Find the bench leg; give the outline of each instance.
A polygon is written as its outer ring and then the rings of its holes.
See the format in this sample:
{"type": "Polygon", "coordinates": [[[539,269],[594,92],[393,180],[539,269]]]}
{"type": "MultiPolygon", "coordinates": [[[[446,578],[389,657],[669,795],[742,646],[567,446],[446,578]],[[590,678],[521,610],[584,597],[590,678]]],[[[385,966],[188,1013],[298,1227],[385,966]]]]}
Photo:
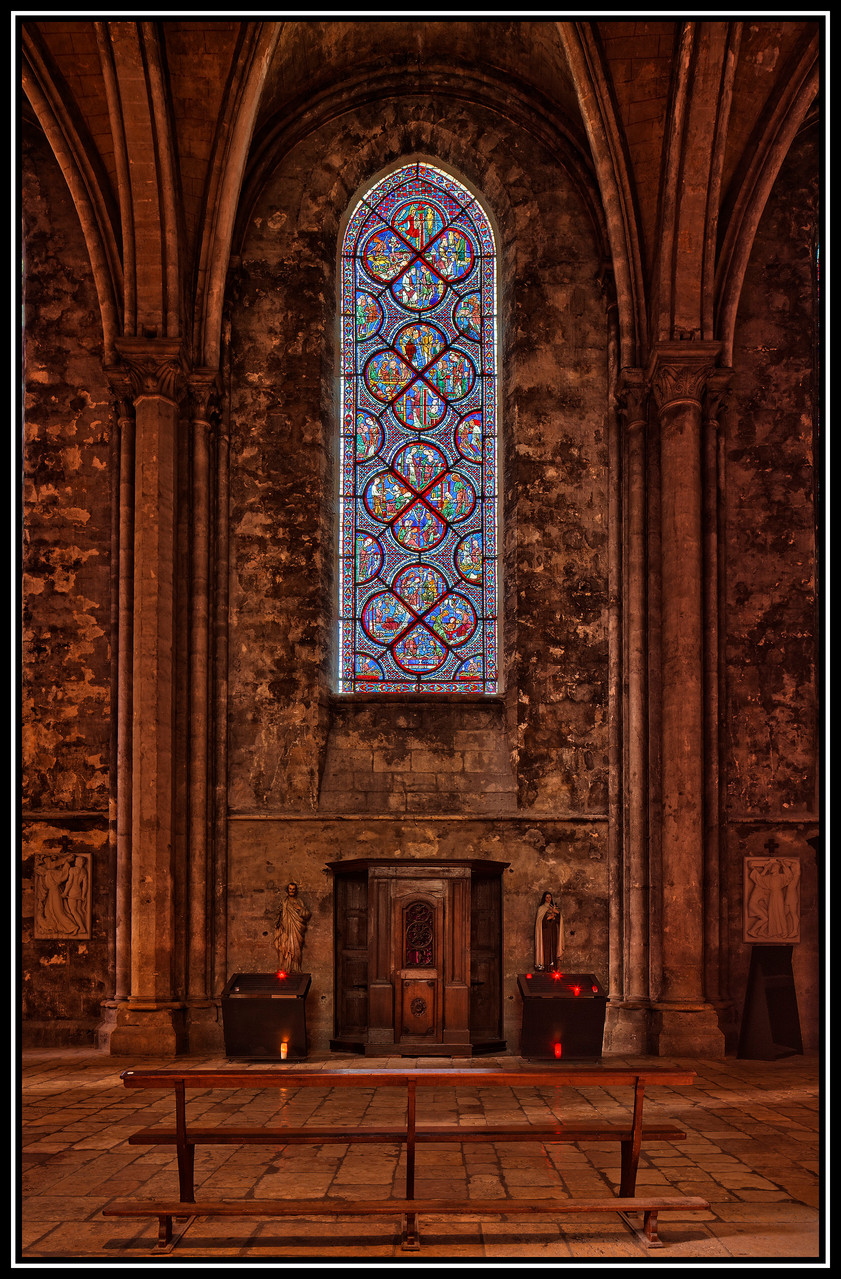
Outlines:
{"type": "Polygon", "coordinates": [[[659,1238],[657,1230],[657,1221],[658,1215],[657,1210],[652,1210],[644,1213],[643,1236],[645,1241],[650,1247],[655,1246],[662,1246],[662,1242],[659,1238]]]}
{"type": "Polygon", "coordinates": [[[633,1198],[635,1194],[636,1180],[639,1158],[639,1151],[632,1140],[621,1142],[621,1163],[619,1196],[623,1198],[633,1198]]]}
{"type": "Polygon", "coordinates": [[[191,1143],[177,1150],[180,1201],[192,1204],[195,1200],[194,1177],[194,1166],[195,1146],[191,1143]]]}
{"type": "Polygon", "coordinates": [[[642,1228],[625,1212],[619,1210],[618,1215],[629,1230],[643,1243],[648,1247],[663,1247],[663,1243],[657,1232],[657,1222],[658,1210],[643,1210],[643,1223],[642,1228]]]}
{"type": "Polygon", "coordinates": [[[194,1163],[195,1145],[187,1139],[185,1085],[183,1080],[176,1080],[174,1084],[176,1131],[176,1147],[179,1181],[179,1190],[181,1202],[191,1203],[195,1202],[194,1182],[194,1163]]]}
{"type": "MultiPolygon", "coordinates": [[[[416,1135],[416,1087],[414,1079],[409,1079],[407,1086],[406,1143],[406,1200],[414,1199],[416,1135]]],[[[404,1226],[401,1249],[405,1251],[418,1251],[420,1247],[416,1213],[406,1213],[404,1220],[404,1226]]]]}
{"type": "Polygon", "coordinates": [[[420,1251],[420,1246],[419,1232],[417,1225],[417,1215],[414,1213],[407,1213],[404,1219],[404,1227],[401,1245],[401,1250],[406,1251],[420,1251]]]}
{"type": "Polygon", "coordinates": [[[158,1218],[158,1240],[151,1250],[151,1255],[171,1254],[196,1219],[195,1215],[183,1218],[174,1218],[170,1215],[161,1214],[158,1218]],[[173,1220],[177,1220],[182,1223],[177,1230],[173,1230],[173,1220]]]}

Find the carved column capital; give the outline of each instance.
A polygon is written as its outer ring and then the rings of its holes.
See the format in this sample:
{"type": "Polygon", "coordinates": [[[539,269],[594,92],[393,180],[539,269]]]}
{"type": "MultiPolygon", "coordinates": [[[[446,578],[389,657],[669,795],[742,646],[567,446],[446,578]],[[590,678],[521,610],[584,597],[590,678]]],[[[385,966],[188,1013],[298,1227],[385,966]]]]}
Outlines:
{"type": "Polygon", "coordinates": [[[636,425],[647,422],[647,406],[649,391],[643,370],[636,368],[623,368],[618,379],[615,397],[617,412],[627,430],[636,425]]]}
{"type": "Polygon", "coordinates": [[[188,376],[188,404],[190,419],[194,422],[201,422],[210,425],[219,419],[221,408],[222,380],[218,371],[210,368],[193,369],[188,376]]]}
{"type": "Polygon", "coordinates": [[[131,337],[125,337],[117,340],[116,346],[129,379],[133,401],[146,397],[162,398],[177,405],[186,391],[186,369],[180,340],[131,337]]]}
{"type": "Polygon", "coordinates": [[[733,368],[716,368],[707,381],[703,406],[703,414],[706,421],[710,422],[719,423],[727,406],[732,390],[733,368]]]}
{"type": "Polygon", "coordinates": [[[114,408],[117,421],[120,426],[129,421],[133,421],[134,415],[133,407],[134,401],[134,395],[129,371],[127,365],[106,365],[104,369],[114,401],[114,408]]]}
{"type": "Polygon", "coordinates": [[[720,342],[693,340],[658,344],[653,352],[646,374],[646,379],[659,414],[673,404],[690,403],[702,407],[707,388],[716,370],[715,362],[721,348],[720,342]]]}

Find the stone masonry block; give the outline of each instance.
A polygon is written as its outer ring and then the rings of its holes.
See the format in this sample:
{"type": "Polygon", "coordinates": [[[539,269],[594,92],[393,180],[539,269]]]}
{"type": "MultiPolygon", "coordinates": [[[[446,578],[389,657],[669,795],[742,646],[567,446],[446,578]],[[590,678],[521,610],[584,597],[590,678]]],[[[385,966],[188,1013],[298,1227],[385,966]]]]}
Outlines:
{"type": "Polygon", "coordinates": [[[450,754],[418,750],[412,752],[412,771],[450,773],[463,771],[463,755],[459,752],[454,752],[450,754]]]}

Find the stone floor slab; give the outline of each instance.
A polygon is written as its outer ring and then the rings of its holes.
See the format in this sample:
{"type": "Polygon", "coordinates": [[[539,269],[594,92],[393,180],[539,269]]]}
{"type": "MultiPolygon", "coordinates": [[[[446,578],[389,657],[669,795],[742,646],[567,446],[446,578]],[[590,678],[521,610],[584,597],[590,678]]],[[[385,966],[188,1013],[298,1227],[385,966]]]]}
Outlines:
{"type": "MultiPolygon", "coordinates": [[[[706,1213],[661,1213],[659,1227],[665,1248],[649,1251],[618,1219],[601,1216],[465,1217],[421,1221],[421,1253],[404,1253],[399,1247],[399,1218],[233,1219],[196,1221],[170,1259],[188,1260],[394,1260],[398,1263],[481,1258],[596,1261],[625,1260],[661,1265],[669,1261],[817,1257],[820,1244],[819,1061],[814,1057],[774,1062],[656,1060],[650,1064],[688,1066],[698,1071],[693,1087],[658,1090],[656,1102],[647,1098],[647,1114],[682,1124],[687,1141],[643,1143],[638,1180],[640,1188],[705,1195],[712,1205],[706,1213]]],[[[173,1123],[173,1101],[122,1087],[118,1074],[130,1065],[92,1051],[39,1049],[21,1058],[21,1218],[17,1239],[21,1262],[50,1261],[65,1255],[102,1264],[147,1258],[157,1236],[156,1220],[101,1218],[103,1204],[119,1196],[150,1198],[177,1194],[177,1163],[172,1148],[128,1146],[128,1136],[139,1127],[173,1123]]],[[[393,1143],[362,1148],[337,1142],[317,1147],[206,1147],[196,1153],[196,1180],[203,1193],[224,1197],[401,1198],[405,1189],[405,1148],[393,1143]]],[[[618,1190],[619,1152],[594,1142],[540,1146],[472,1141],[462,1146],[443,1142],[418,1148],[416,1195],[481,1198],[610,1195],[618,1190]]],[[[352,1097],[307,1089],[280,1096],[243,1088],[230,1095],[208,1091],[192,1098],[190,1114],[208,1124],[392,1123],[401,1119],[403,1101],[365,1089],[352,1097]]],[[[492,1123],[627,1117],[631,1090],[525,1088],[435,1090],[426,1107],[437,1122],[492,1123]]],[[[209,1055],[142,1062],[143,1066],[218,1068],[237,1064],[209,1055]]],[[[327,1054],[307,1062],[307,1069],[360,1068],[359,1059],[327,1054]]],[[[523,1068],[526,1064],[514,1054],[476,1061],[477,1068],[523,1068]]],[[[378,1069],[429,1065],[425,1059],[365,1060],[378,1069]]],[[[616,1065],[646,1065],[648,1059],[621,1057],[616,1065]]]]}

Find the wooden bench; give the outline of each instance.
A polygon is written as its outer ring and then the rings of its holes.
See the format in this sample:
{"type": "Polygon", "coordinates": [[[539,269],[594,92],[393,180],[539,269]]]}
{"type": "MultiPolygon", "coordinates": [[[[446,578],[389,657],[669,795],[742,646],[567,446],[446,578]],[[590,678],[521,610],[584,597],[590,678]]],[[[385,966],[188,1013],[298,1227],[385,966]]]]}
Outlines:
{"type": "Polygon", "coordinates": [[[696,1196],[636,1194],[636,1179],[642,1140],[682,1140],[687,1134],[675,1125],[658,1121],[642,1124],[645,1089],[653,1085],[683,1086],[694,1082],[694,1071],[667,1068],[635,1069],[560,1066],[552,1070],[286,1070],[128,1070],[120,1075],[127,1088],[173,1089],[175,1104],[175,1127],[147,1127],[129,1136],[129,1144],[174,1145],[178,1156],[179,1198],[149,1201],[117,1200],[102,1211],[105,1216],[157,1216],[160,1230],[154,1252],[171,1251],[194,1219],[201,1217],[403,1216],[402,1248],[414,1251],[420,1247],[417,1216],[615,1213],[649,1246],[660,1246],[656,1218],[662,1210],[699,1211],[709,1209],[709,1202],[696,1196]],[[348,1143],[400,1144],[406,1147],[406,1191],[403,1199],[195,1201],[194,1152],[199,1145],[265,1145],[275,1147],[348,1143]],[[613,1142],[621,1146],[619,1196],[591,1199],[417,1199],[414,1192],[417,1147],[426,1143],[477,1142],[613,1142]],[[406,1089],[405,1121],[382,1127],[347,1125],[268,1126],[260,1127],[187,1125],[186,1102],[187,1089],[376,1089],[385,1087],[406,1089]],[[565,1086],[609,1088],[627,1086],[633,1089],[633,1108],[628,1120],[610,1124],[578,1121],[531,1124],[438,1124],[417,1122],[417,1090],[427,1088],[555,1088],[565,1086]],[[173,1218],[187,1218],[186,1225],[174,1236],[173,1218]],[[630,1213],[643,1213],[642,1229],[629,1220],[630,1213]]]}

